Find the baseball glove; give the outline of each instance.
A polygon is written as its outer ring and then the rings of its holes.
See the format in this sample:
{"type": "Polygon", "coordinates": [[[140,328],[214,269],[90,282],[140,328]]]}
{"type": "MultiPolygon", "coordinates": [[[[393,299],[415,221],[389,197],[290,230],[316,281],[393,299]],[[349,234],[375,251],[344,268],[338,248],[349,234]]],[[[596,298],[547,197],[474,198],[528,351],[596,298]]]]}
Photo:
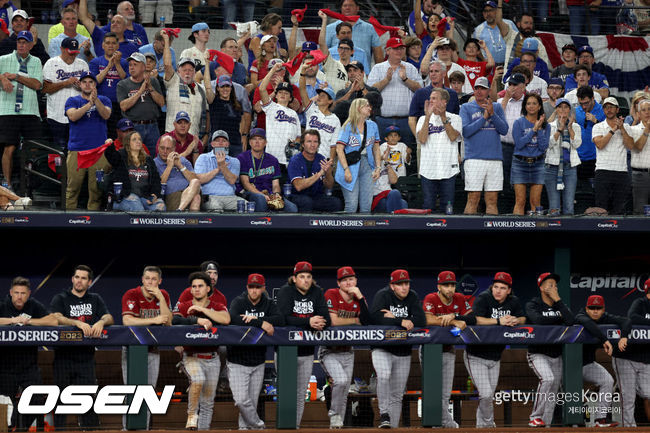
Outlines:
{"type": "Polygon", "coordinates": [[[270,199],[267,203],[269,209],[275,211],[283,209],[285,205],[284,201],[282,197],[279,193],[274,193],[270,195],[270,199]]]}

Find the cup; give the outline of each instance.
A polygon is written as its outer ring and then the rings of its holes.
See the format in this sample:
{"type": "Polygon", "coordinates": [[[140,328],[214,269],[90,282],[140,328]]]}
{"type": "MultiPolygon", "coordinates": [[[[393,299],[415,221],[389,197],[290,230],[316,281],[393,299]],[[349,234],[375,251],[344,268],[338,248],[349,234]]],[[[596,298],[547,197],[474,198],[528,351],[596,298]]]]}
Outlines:
{"type": "Polygon", "coordinates": [[[285,183],[283,186],[283,194],[285,197],[289,197],[291,195],[292,191],[292,185],[289,183],[285,183]]]}
{"type": "Polygon", "coordinates": [[[103,169],[100,169],[96,170],[96,179],[97,183],[102,183],[104,179],[104,171],[103,169]]]}
{"type": "Polygon", "coordinates": [[[165,183],[161,183],[161,194],[162,196],[166,195],[167,184],[165,183]]]}
{"type": "Polygon", "coordinates": [[[644,214],[646,217],[650,216],[650,205],[644,205],[643,210],[644,208],[644,214]]]}
{"type": "Polygon", "coordinates": [[[113,185],[114,194],[117,196],[120,196],[122,190],[123,184],[122,182],[114,182],[113,185]]]}
{"type": "Polygon", "coordinates": [[[243,200],[238,200],[237,203],[237,213],[245,213],[246,209],[246,202],[243,200]]]}
{"type": "Polygon", "coordinates": [[[255,207],[255,202],[251,201],[248,201],[246,207],[247,205],[247,213],[254,213],[255,211],[256,205],[255,207]]]}

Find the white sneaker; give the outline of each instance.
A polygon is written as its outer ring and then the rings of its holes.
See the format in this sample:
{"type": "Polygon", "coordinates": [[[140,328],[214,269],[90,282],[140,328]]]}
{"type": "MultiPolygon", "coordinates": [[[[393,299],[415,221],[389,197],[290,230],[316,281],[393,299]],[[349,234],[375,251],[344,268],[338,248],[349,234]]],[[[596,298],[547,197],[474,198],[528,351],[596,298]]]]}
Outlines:
{"type": "Polygon", "coordinates": [[[457,423],[454,421],[451,422],[447,424],[445,424],[441,427],[446,428],[451,428],[458,429],[459,427],[458,423],[457,423]]]}
{"type": "Polygon", "coordinates": [[[198,414],[194,414],[192,415],[188,415],[188,416],[185,429],[189,430],[197,430],[198,426],[198,414]]]}
{"type": "Polygon", "coordinates": [[[341,416],[337,414],[335,414],[330,417],[330,429],[339,429],[343,427],[343,421],[341,416]]]}

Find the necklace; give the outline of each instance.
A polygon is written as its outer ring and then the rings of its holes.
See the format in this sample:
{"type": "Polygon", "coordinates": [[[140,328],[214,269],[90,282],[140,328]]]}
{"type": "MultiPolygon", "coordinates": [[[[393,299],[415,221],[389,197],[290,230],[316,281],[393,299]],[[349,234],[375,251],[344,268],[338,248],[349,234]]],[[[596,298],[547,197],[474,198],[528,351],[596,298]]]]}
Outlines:
{"type": "Polygon", "coordinates": [[[263,161],[265,154],[263,151],[260,161],[259,169],[258,168],[256,165],[255,161],[255,157],[254,157],[252,152],[251,151],[251,156],[253,168],[253,173],[256,178],[258,175],[258,170],[260,169],[262,168],[263,161]]]}

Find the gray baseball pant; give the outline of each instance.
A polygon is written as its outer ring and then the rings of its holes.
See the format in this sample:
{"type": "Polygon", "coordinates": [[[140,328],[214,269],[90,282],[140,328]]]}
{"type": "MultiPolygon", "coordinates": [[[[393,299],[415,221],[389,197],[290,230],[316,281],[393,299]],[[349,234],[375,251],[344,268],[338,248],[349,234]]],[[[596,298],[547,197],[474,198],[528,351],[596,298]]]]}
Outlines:
{"type": "Polygon", "coordinates": [[[621,395],[622,419],[624,427],[636,427],[634,412],[635,402],[637,390],[642,397],[646,399],[650,399],[650,364],[614,357],[612,359],[613,365],[621,395]]]}
{"type": "Polygon", "coordinates": [[[529,365],[539,379],[533,411],[530,415],[530,420],[541,418],[547,426],[551,425],[556,400],[555,396],[559,389],[562,378],[562,356],[555,358],[543,354],[533,353],[527,353],[527,359],[529,365]]]}
{"type": "Polygon", "coordinates": [[[234,401],[239,410],[239,421],[238,425],[240,430],[251,429],[259,429],[264,427],[264,423],[259,417],[257,413],[257,404],[263,383],[265,364],[263,363],[256,366],[246,366],[230,362],[226,363],[228,377],[234,401]]]}
{"type": "MultiPolygon", "coordinates": [[[[198,413],[198,430],[209,430],[212,419],[215,395],[218,383],[219,375],[221,364],[218,354],[214,352],[211,359],[205,359],[183,353],[183,369],[188,378],[189,383],[187,412],[189,417],[198,413]]],[[[210,355],[206,353],[201,355],[210,355]]]]}
{"type": "Polygon", "coordinates": [[[389,413],[391,428],[398,428],[402,410],[402,401],[405,390],[410,370],[411,356],[396,356],[385,350],[381,349],[372,349],[372,360],[373,366],[377,375],[377,397],[380,414],[389,413]]]}
{"type": "MultiPolygon", "coordinates": [[[[158,351],[148,353],[148,373],[147,384],[156,386],[160,365],[160,355],[158,351]]],[[[122,347],[121,362],[123,380],[124,384],[127,384],[127,373],[128,369],[127,362],[127,347],[122,347]]],[[[149,428],[151,415],[148,410],[147,423],[147,431],[149,428]]],[[[123,429],[126,430],[126,414],[122,418],[123,429]]]]}
{"type": "Polygon", "coordinates": [[[307,355],[305,356],[298,356],[297,385],[297,399],[296,422],[296,427],[299,428],[304,410],[306,392],[308,387],[310,378],[312,374],[314,355],[307,355]]]}
{"type": "Polygon", "coordinates": [[[611,395],[613,394],[614,380],[607,370],[601,365],[595,362],[592,362],[583,366],[583,379],[598,386],[599,391],[599,403],[595,410],[594,419],[598,419],[605,418],[607,415],[611,406],[611,395]],[[605,398],[605,395],[609,395],[609,398],[605,398]]]}
{"type": "Polygon", "coordinates": [[[466,351],[464,354],[464,363],[475,386],[479,394],[479,402],[476,414],[476,428],[486,428],[495,427],[493,400],[498,381],[500,369],[500,360],[490,360],[470,355],[466,351]]]}
{"type": "Polygon", "coordinates": [[[354,360],[354,352],[349,351],[345,352],[324,352],[320,357],[322,366],[327,374],[331,379],[331,389],[332,393],[330,409],[328,413],[330,417],[337,414],[344,420],[345,416],[348,395],[353,372],[354,360]]]}

